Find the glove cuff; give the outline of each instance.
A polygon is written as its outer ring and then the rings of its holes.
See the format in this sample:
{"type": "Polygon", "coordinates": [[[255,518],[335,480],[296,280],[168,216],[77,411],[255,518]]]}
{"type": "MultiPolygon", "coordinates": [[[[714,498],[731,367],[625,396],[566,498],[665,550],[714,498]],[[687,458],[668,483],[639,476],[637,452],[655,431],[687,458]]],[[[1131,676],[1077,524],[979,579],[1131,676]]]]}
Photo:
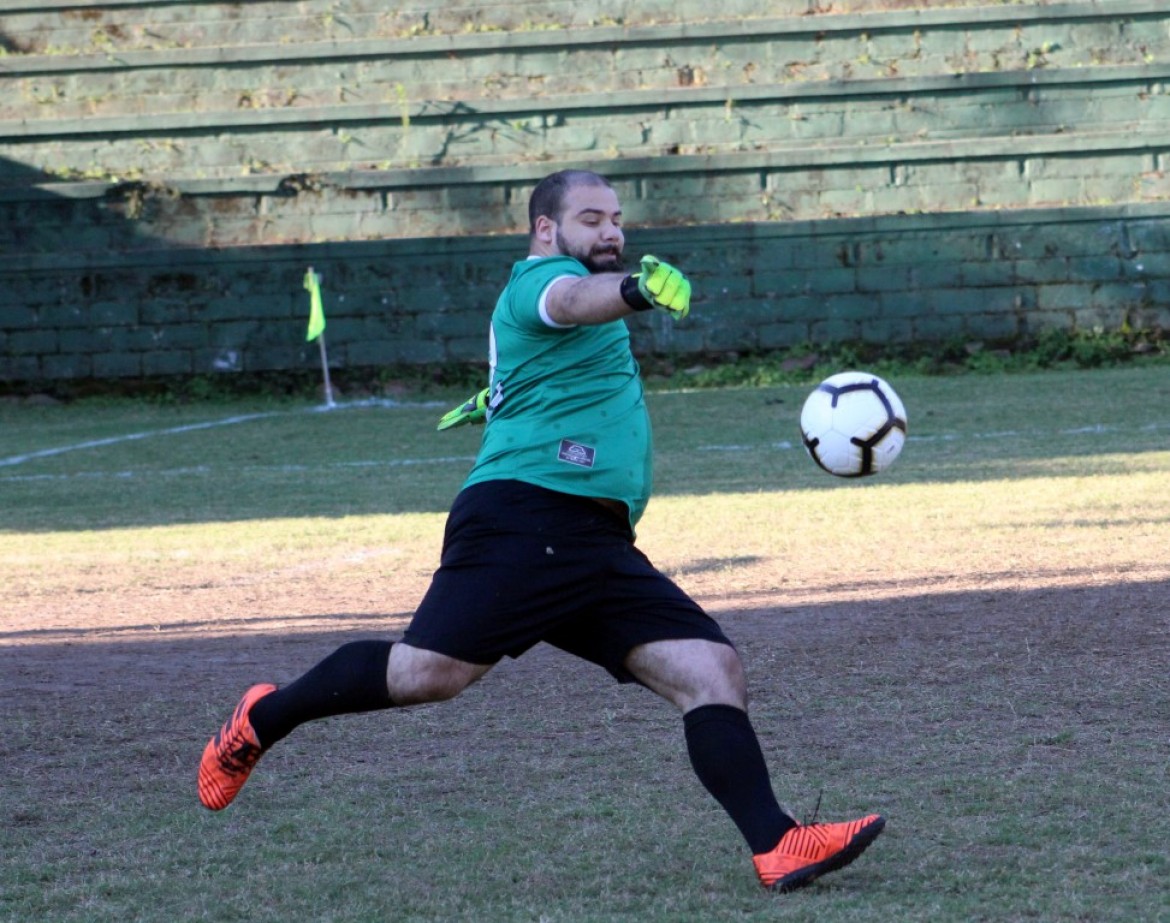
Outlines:
{"type": "Polygon", "coordinates": [[[632,274],[624,277],[620,284],[620,295],[627,305],[635,311],[644,311],[652,309],[655,305],[641,293],[638,283],[638,277],[632,274]]]}

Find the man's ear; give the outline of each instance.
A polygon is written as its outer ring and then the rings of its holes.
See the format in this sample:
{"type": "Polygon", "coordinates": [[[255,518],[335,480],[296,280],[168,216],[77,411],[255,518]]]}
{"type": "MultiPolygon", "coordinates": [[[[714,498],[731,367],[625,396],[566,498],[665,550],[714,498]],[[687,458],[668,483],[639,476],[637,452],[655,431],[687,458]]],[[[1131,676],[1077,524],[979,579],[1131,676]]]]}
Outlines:
{"type": "Polygon", "coordinates": [[[555,243],[557,227],[556,222],[547,216],[541,215],[536,218],[534,229],[535,231],[534,237],[543,244],[551,246],[555,243]]]}

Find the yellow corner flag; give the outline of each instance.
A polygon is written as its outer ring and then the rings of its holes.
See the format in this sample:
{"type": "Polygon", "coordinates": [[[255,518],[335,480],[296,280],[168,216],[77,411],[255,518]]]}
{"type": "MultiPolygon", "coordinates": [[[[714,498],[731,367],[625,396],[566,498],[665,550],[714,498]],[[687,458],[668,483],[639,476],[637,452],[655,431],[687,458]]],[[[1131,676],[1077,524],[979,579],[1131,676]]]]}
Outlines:
{"type": "Polygon", "coordinates": [[[306,336],[306,342],[312,341],[323,333],[326,325],[320,291],[320,276],[313,271],[310,266],[304,277],[304,287],[310,294],[310,316],[306,336]]]}

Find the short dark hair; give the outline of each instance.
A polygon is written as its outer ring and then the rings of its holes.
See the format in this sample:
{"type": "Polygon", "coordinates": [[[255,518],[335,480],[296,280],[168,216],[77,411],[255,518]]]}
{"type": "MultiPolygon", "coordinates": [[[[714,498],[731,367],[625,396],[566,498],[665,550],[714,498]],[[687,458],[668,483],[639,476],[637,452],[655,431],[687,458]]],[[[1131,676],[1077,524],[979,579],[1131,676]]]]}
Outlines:
{"type": "Polygon", "coordinates": [[[560,224],[564,208],[564,200],[569,190],[577,185],[593,185],[613,188],[608,180],[595,172],[583,170],[564,170],[549,175],[540,181],[534,189],[529,199],[529,236],[535,235],[535,225],[538,218],[543,215],[560,224]]]}

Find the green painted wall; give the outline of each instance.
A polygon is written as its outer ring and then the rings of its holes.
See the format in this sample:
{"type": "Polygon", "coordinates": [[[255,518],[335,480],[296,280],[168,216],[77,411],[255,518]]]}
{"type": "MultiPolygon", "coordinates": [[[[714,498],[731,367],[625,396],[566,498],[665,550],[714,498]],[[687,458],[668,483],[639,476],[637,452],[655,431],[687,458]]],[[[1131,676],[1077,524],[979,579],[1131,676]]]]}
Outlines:
{"type": "MultiPolygon", "coordinates": [[[[689,319],[676,325],[660,314],[631,321],[638,352],[669,355],[783,348],[797,344],[854,341],[908,343],[952,339],[1009,340],[1048,328],[1170,328],[1170,205],[1016,211],[995,213],[909,216],[631,230],[631,251],[650,251],[690,268],[697,290],[689,319]]],[[[521,235],[231,248],[151,251],[130,262],[120,255],[69,267],[44,260],[32,271],[10,275],[0,316],[0,375],[9,380],[139,376],[315,367],[317,350],[303,341],[307,311],[302,275],[310,264],[323,275],[330,359],[339,368],[389,363],[486,360],[486,324],[495,296],[526,247],[521,235]]]]}
{"type": "Polygon", "coordinates": [[[23,0],[0,0],[0,379],[2,381],[301,368],[317,361],[303,342],[303,271],[310,264],[324,273],[331,362],[340,366],[482,358],[487,313],[512,260],[522,255],[527,192],[549,170],[581,165],[610,175],[624,200],[633,249],[675,259],[694,276],[699,297],[692,318],[676,327],[657,317],[633,321],[637,349],[664,354],[775,348],[806,342],[1010,339],[1048,327],[1165,327],[1170,307],[1165,220],[1170,204],[1170,11],[1154,0],[900,7],[856,0],[822,16],[814,3],[735,0],[712,14],[708,4],[518,2],[395,8],[362,0],[242,5],[141,0],[110,5],[65,2],[45,11],[23,0]]]}

